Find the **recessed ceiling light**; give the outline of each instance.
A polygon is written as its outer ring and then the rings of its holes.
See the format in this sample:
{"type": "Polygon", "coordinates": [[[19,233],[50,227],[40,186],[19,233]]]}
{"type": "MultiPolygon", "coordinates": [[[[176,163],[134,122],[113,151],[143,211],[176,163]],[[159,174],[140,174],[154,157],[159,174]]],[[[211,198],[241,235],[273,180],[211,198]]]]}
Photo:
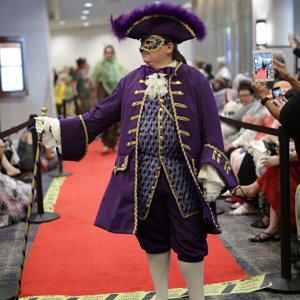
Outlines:
{"type": "Polygon", "coordinates": [[[93,6],[93,3],[89,2],[85,2],[87,3],[84,3],[84,7],[87,7],[88,8],[93,6]]]}
{"type": "Polygon", "coordinates": [[[82,14],[87,15],[91,12],[88,10],[84,10],[83,9],[82,14]]]}
{"type": "Polygon", "coordinates": [[[90,23],[89,22],[85,22],[84,21],[83,26],[86,27],[90,26],[90,23]]]}
{"type": "Polygon", "coordinates": [[[60,21],[59,22],[60,25],[65,25],[65,21],[62,20],[60,21]]]}
{"type": "Polygon", "coordinates": [[[82,20],[87,20],[88,17],[85,15],[81,15],[80,18],[82,20]]]}

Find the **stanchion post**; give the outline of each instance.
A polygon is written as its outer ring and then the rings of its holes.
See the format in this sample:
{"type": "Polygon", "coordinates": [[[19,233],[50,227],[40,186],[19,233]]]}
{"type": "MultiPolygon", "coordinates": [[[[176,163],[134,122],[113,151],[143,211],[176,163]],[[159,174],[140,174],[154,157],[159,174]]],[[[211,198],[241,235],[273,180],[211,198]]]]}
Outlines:
{"type": "MultiPolygon", "coordinates": [[[[38,214],[42,214],[44,213],[43,200],[43,190],[41,176],[41,169],[40,158],[39,156],[39,161],[38,163],[39,165],[37,169],[36,180],[36,196],[37,208],[38,214]]],[[[37,151],[38,143],[38,136],[35,127],[32,130],[33,151],[33,156],[34,158],[37,151]]]]}
{"type": "Polygon", "coordinates": [[[290,223],[290,185],[289,164],[290,166],[289,157],[289,136],[282,126],[279,129],[280,156],[280,198],[281,214],[280,219],[281,237],[281,275],[283,278],[290,279],[291,277],[291,271],[290,238],[290,230],[291,232],[290,223]]]}
{"type": "MultiPolygon", "coordinates": [[[[32,213],[30,218],[30,222],[33,223],[39,224],[40,223],[49,222],[57,219],[60,217],[59,214],[50,212],[44,212],[43,199],[43,195],[42,180],[41,171],[40,156],[39,154],[36,158],[36,152],[37,154],[38,147],[40,147],[37,133],[35,128],[33,128],[32,132],[33,148],[34,156],[38,161],[36,162],[38,165],[36,173],[35,184],[36,195],[37,209],[37,213],[32,213]]],[[[46,115],[46,110],[44,107],[44,112],[46,115]]]]}

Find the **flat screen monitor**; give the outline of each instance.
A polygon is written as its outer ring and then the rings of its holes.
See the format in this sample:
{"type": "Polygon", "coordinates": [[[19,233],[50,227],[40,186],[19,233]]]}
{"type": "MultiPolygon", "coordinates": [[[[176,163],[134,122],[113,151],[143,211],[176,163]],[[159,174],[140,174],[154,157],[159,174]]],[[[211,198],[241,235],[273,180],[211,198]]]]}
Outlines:
{"type": "Polygon", "coordinates": [[[0,97],[18,96],[26,95],[27,91],[25,74],[24,55],[24,39],[19,37],[14,38],[12,37],[0,37],[0,97]]]}

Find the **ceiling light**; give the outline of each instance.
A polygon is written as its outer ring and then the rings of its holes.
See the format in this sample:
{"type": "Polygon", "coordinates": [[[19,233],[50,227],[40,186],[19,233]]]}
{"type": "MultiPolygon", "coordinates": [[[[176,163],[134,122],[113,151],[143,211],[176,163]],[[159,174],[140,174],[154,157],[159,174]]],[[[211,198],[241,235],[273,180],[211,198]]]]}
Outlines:
{"type": "Polygon", "coordinates": [[[87,20],[88,17],[85,15],[81,15],[80,18],[82,20],[87,20]]]}
{"type": "Polygon", "coordinates": [[[84,21],[83,26],[86,27],[90,26],[90,23],[89,22],[85,22],[84,21]]]}
{"type": "Polygon", "coordinates": [[[83,9],[82,14],[87,15],[91,12],[88,10],[84,10],[83,9]]]}
{"type": "Polygon", "coordinates": [[[266,20],[257,20],[256,23],[255,34],[256,32],[256,44],[259,45],[266,45],[267,43],[267,25],[266,20]]]}
{"type": "Polygon", "coordinates": [[[85,7],[89,8],[93,6],[94,5],[90,2],[86,2],[85,4],[84,2],[84,7],[85,7]]]}
{"type": "Polygon", "coordinates": [[[59,22],[60,25],[65,25],[65,21],[62,20],[60,21],[59,22]]]}

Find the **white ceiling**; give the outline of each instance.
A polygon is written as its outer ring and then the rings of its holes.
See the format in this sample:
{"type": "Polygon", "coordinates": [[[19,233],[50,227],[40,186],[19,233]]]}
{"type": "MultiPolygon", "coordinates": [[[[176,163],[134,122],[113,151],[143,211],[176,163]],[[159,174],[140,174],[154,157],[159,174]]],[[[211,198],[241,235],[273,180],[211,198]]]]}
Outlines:
{"type": "MultiPolygon", "coordinates": [[[[131,10],[136,7],[140,7],[158,1],[152,0],[48,0],[48,8],[50,29],[59,29],[66,28],[83,27],[83,22],[89,22],[91,26],[108,24],[111,15],[116,16],[131,10]],[[90,10],[90,12],[87,16],[87,20],[83,21],[80,18],[84,9],[90,10]],[[94,4],[91,8],[85,8],[83,4],[87,2],[94,4]],[[60,25],[60,21],[64,21],[64,25],[60,25]]],[[[191,4],[190,0],[170,0],[168,1],[159,1],[162,2],[167,2],[184,5],[186,8],[190,8],[191,4]]]]}

